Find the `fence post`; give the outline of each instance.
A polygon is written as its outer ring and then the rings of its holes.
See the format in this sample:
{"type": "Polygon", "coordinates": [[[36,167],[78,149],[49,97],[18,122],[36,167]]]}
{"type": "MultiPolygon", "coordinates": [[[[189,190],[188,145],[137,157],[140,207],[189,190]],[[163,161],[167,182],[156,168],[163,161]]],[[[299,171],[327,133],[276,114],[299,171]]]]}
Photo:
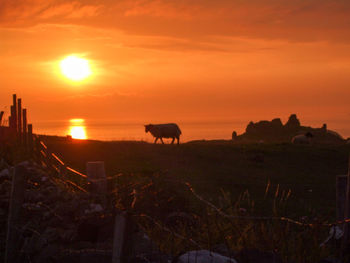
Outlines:
{"type": "Polygon", "coordinates": [[[22,137],[23,143],[25,147],[26,150],[27,148],[27,109],[23,109],[22,114],[23,112],[23,125],[22,129],[23,131],[23,135],[22,137]]]}
{"type": "Polygon", "coordinates": [[[107,182],[104,163],[103,161],[96,161],[94,162],[87,162],[86,166],[87,172],[87,178],[89,182],[90,182],[92,187],[91,192],[92,193],[105,195],[107,190],[107,182]]]}
{"type": "Polygon", "coordinates": [[[9,124],[10,127],[13,131],[15,135],[17,131],[16,124],[17,126],[16,122],[17,116],[14,114],[16,114],[16,110],[14,106],[12,104],[11,107],[11,114],[9,118],[10,123],[9,124]]]}
{"type": "Polygon", "coordinates": [[[12,124],[12,128],[15,128],[16,132],[17,130],[17,98],[16,94],[13,94],[13,105],[11,107],[12,124]]]}
{"type": "Polygon", "coordinates": [[[18,110],[17,111],[18,116],[17,119],[18,126],[17,128],[18,134],[18,138],[19,144],[22,144],[22,100],[19,98],[17,101],[18,110]]]}
{"type": "MultiPolygon", "coordinates": [[[[349,159],[348,169],[347,180],[346,193],[345,208],[345,212],[344,216],[345,220],[349,219],[350,217],[350,174],[350,157],[349,159]]],[[[343,238],[342,247],[343,253],[348,254],[349,254],[349,243],[350,231],[349,222],[346,222],[344,225],[344,234],[343,238]]]]}
{"type": "Polygon", "coordinates": [[[29,152],[31,156],[33,153],[33,129],[32,124],[29,124],[28,127],[28,134],[27,139],[28,137],[28,142],[29,152]]]}
{"type": "Polygon", "coordinates": [[[21,234],[20,229],[20,220],[21,210],[24,199],[24,194],[26,186],[26,181],[28,174],[27,168],[23,165],[20,164],[15,167],[15,169],[12,180],[11,196],[9,209],[8,224],[6,242],[5,263],[12,263],[18,261],[18,247],[20,239],[21,234]]]}
{"type": "Polygon", "coordinates": [[[127,213],[124,211],[125,212],[118,213],[115,218],[114,235],[113,242],[112,259],[112,263],[120,263],[125,261],[126,260],[122,260],[123,254],[123,250],[125,237],[126,227],[126,217],[127,213]]]}
{"type": "Polygon", "coordinates": [[[0,114],[0,126],[2,126],[2,120],[4,113],[4,111],[1,111],[0,114]]]}

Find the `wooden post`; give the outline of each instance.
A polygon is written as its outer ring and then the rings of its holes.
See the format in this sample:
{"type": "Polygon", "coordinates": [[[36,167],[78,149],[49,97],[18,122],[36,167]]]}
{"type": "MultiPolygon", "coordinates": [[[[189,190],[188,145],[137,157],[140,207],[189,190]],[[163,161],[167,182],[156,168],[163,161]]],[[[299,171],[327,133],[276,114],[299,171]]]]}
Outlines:
{"type": "MultiPolygon", "coordinates": [[[[349,250],[350,246],[349,245],[350,231],[350,227],[349,222],[348,222],[344,224],[344,233],[342,245],[343,253],[348,254],[349,254],[349,250]]],[[[345,214],[344,218],[345,220],[350,218],[350,183],[347,183],[346,192],[345,210],[345,214]]],[[[349,159],[347,181],[348,182],[350,182],[350,157],[349,159]]]]}
{"type": "Polygon", "coordinates": [[[23,136],[22,138],[24,146],[27,147],[27,109],[23,109],[23,126],[22,128],[23,132],[23,136]]]}
{"type": "Polygon", "coordinates": [[[107,181],[105,171],[104,162],[102,161],[98,161],[94,162],[87,162],[86,166],[87,168],[87,178],[90,183],[91,183],[92,187],[91,191],[92,193],[105,195],[107,190],[107,181]]]}
{"type": "Polygon", "coordinates": [[[18,128],[17,126],[18,136],[19,144],[23,143],[22,142],[22,100],[19,98],[17,102],[18,102],[17,106],[18,106],[17,114],[17,118],[18,128]]]}
{"type": "Polygon", "coordinates": [[[15,169],[12,181],[11,197],[10,201],[9,210],[8,223],[6,243],[5,263],[9,263],[18,262],[19,248],[19,244],[21,233],[19,229],[20,227],[20,220],[21,210],[24,199],[24,194],[26,187],[26,179],[28,175],[27,168],[23,165],[20,164],[15,167],[15,169]]]}
{"type": "Polygon", "coordinates": [[[0,126],[2,126],[2,120],[4,113],[4,111],[1,111],[0,114],[0,126]]]}
{"type": "Polygon", "coordinates": [[[11,115],[9,119],[10,123],[9,122],[9,126],[13,131],[15,134],[17,130],[16,121],[17,118],[15,114],[16,114],[16,110],[14,106],[12,104],[11,107],[11,115]]]}
{"type": "Polygon", "coordinates": [[[29,152],[32,156],[33,152],[33,135],[32,124],[29,124],[28,127],[28,134],[27,139],[28,137],[28,144],[29,152]]]}
{"type": "Polygon", "coordinates": [[[126,213],[125,211],[116,215],[115,221],[114,232],[113,244],[112,259],[112,263],[117,263],[126,262],[126,260],[122,259],[125,236],[126,228],[126,213]]]}
{"type": "Polygon", "coordinates": [[[11,113],[13,126],[12,128],[16,127],[15,128],[16,132],[17,130],[17,101],[16,94],[13,94],[13,105],[11,107],[11,113]]]}

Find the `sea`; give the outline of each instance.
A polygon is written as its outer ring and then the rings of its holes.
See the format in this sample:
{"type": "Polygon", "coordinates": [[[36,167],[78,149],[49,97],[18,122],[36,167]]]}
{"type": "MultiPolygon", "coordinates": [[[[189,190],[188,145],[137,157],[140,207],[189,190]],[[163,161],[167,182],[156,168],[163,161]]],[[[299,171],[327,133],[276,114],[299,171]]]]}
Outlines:
{"type": "MultiPolygon", "coordinates": [[[[41,121],[33,122],[33,131],[38,134],[64,136],[70,135],[74,138],[81,139],[87,139],[107,141],[111,141],[115,140],[122,141],[138,141],[153,142],[154,139],[150,133],[145,133],[144,122],[132,122],[111,120],[99,121],[101,120],[69,119],[71,120],[51,121],[41,121]]],[[[245,120],[223,120],[219,121],[177,122],[182,132],[180,141],[185,142],[197,140],[230,140],[232,137],[232,132],[236,130],[237,134],[243,134],[249,121],[245,120]]],[[[350,137],[350,124],[347,122],[328,121],[328,128],[337,132],[345,138],[350,137]]],[[[306,124],[302,123],[302,125],[314,127],[321,127],[322,123],[315,122],[314,124],[310,123],[306,124]]]]}

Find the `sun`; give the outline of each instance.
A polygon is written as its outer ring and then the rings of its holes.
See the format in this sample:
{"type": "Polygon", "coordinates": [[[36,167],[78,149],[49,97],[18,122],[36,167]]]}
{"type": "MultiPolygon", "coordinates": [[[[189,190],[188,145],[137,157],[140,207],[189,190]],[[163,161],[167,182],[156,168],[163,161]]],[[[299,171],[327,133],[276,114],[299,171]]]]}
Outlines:
{"type": "Polygon", "coordinates": [[[86,129],[85,128],[84,124],[85,120],[83,119],[78,119],[74,118],[76,119],[70,119],[70,124],[71,122],[69,129],[69,133],[72,137],[74,139],[87,139],[86,129]]]}
{"type": "Polygon", "coordinates": [[[85,131],[85,127],[81,126],[74,126],[70,128],[70,135],[71,135],[73,139],[83,139],[81,140],[87,139],[87,136],[85,131]]]}
{"type": "Polygon", "coordinates": [[[71,134],[72,138],[77,139],[87,139],[86,132],[85,133],[85,128],[81,126],[73,126],[75,127],[71,127],[70,132],[70,136],[71,134]]]}
{"type": "Polygon", "coordinates": [[[75,55],[71,55],[66,57],[60,62],[60,68],[63,75],[69,79],[75,81],[80,81],[85,79],[91,75],[92,73],[89,63],[89,61],[83,58],[79,57],[75,55]]]}

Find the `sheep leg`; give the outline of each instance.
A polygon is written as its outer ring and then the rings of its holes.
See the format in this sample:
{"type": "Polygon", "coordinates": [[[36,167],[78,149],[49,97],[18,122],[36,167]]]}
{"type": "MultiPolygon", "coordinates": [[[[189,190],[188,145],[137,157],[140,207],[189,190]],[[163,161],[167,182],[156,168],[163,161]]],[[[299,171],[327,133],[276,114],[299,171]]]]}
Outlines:
{"type": "Polygon", "coordinates": [[[179,146],[179,135],[177,138],[177,143],[179,146]]]}
{"type": "Polygon", "coordinates": [[[154,142],[154,144],[156,144],[158,139],[158,138],[157,136],[154,142]]]}
{"type": "Polygon", "coordinates": [[[175,139],[175,137],[173,137],[171,144],[173,144],[175,139]]]}
{"type": "Polygon", "coordinates": [[[162,143],[163,145],[164,143],[162,139],[162,137],[160,137],[160,139],[162,143]]]}

